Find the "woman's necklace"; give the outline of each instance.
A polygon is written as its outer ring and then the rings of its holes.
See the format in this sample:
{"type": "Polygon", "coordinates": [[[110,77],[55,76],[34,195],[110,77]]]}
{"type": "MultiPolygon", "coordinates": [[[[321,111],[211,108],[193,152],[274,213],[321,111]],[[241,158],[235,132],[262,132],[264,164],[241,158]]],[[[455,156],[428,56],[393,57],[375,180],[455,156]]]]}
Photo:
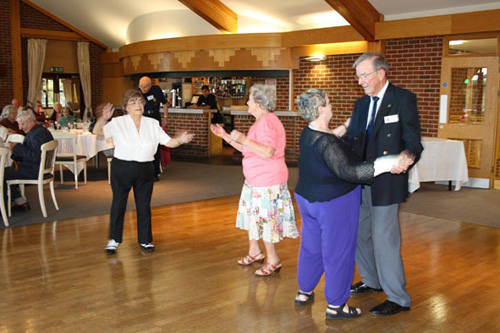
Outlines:
{"type": "Polygon", "coordinates": [[[310,123],[308,125],[309,129],[310,128],[317,131],[329,133],[330,132],[328,127],[324,128],[324,126],[317,126],[316,124],[310,123]]]}

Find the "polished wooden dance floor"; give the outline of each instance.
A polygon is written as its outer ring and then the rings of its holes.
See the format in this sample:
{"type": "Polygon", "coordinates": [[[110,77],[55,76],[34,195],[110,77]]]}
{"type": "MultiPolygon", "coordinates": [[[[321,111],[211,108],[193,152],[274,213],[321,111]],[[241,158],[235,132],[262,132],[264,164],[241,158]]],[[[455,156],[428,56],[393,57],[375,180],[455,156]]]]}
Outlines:
{"type": "Polygon", "coordinates": [[[377,317],[369,314],[367,310],[386,299],[383,294],[351,296],[350,303],[363,309],[362,317],[351,320],[325,320],[326,303],[320,283],[315,304],[295,308],[293,300],[297,290],[296,269],[299,240],[285,240],[276,246],[284,264],[281,273],[265,278],[254,276],[256,266],[240,267],[235,261],[247,252],[247,235],[234,227],[238,196],[161,207],[153,209],[153,230],[156,253],[142,252],[137,244],[134,212],[127,213],[124,241],[113,256],[106,255],[103,249],[107,241],[108,215],[70,220],[0,230],[1,252],[0,332],[345,332],[500,332],[500,229],[496,229],[402,212],[403,253],[409,292],[413,298],[412,311],[389,317],[377,317]]]}

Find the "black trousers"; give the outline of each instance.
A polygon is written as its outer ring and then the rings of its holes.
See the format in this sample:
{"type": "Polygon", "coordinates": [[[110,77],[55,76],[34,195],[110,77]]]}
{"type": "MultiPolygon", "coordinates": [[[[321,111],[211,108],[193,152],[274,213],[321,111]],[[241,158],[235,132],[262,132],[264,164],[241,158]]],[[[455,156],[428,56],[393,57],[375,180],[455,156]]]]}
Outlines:
{"type": "Polygon", "coordinates": [[[110,238],[120,243],[122,242],[123,227],[128,197],[131,187],[134,191],[134,197],[136,205],[137,217],[138,243],[145,244],[152,242],[151,211],[150,205],[153,188],[154,174],[153,162],[139,162],[125,161],[113,158],[111,165],[111,184],[113,195],[110,217],[110,238]]]}
{"type": "MultiPolygon", "coordinates": [[[[7,208],[8,201],[6,181],[14,179],[37,179],[38,177],[39,167],[34,168],[19,162],[17,172],[15,168],[6,166],[4,176],[4,184],[3,188],[4,192],[4,200],[7,208]]],[[[20,191],[17,185],[15,186],[11,186],[11,199],[14,200],[21,197],[20,191]]]]}
{"type": "MultiPolygon", "coordinates": [[[[154,174],[159,176],[160,172],[161,154],[161,147],[162,146],[158,145],[157,150],[154,156],[154,174]]],[[[150,111],[146,111],[145,109],[144,115],[145,117],[149,117],[154,119],[158,121],[160,126],[161,126],[161,115],[159,111],[154,111],[156,112],[150,111]]]]}

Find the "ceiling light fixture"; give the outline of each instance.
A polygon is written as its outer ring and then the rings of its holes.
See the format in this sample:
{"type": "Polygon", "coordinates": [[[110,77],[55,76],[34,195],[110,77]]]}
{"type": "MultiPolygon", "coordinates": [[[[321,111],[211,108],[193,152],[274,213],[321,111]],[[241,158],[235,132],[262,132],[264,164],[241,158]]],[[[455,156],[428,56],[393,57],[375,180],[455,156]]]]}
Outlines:
{"type": "Polygon", "coordinates": [[[317,62],[326,60],[326,56],[324,55],[311,55],[313,56],[305,57],[305,60],[313,62],[317,62]]]}

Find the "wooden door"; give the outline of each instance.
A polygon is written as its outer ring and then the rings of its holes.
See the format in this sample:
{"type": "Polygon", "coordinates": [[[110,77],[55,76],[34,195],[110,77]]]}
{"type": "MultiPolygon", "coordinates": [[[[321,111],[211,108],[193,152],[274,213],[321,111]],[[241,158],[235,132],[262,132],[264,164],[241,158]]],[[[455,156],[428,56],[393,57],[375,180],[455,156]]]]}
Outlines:
{"type": "Polygon", "coordinates": [[[468,165],[469,175],[478,187],[490,188],[493,186],[498,112],[498,90],[499,64],[498,57],[462,57],[452,58],[444,57],[442,63],[440,120],[439,118],[438,137],[460,140],[464,142],[468,165]]]}

